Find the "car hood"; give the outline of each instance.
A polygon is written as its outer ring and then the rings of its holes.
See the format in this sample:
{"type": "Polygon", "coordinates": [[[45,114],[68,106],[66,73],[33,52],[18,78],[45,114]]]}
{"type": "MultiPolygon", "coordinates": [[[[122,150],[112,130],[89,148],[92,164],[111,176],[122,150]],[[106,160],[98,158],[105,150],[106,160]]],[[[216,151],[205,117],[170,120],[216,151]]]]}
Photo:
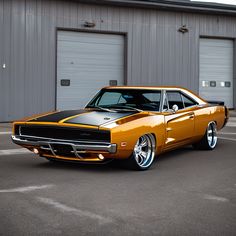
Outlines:
{"type": "Polygon", "coordinates": [[[35,118],[28,121],[29,122],[56,122],[70,124],[76,124],[96,126],[100,126],[110,122],[124,118],[134,114],[139,113],[140,112],[132,111],[124,111],[114,112],[91,110],[84,109],[82,110],[69,110],[56,112],[51,114],[35,118]]]}

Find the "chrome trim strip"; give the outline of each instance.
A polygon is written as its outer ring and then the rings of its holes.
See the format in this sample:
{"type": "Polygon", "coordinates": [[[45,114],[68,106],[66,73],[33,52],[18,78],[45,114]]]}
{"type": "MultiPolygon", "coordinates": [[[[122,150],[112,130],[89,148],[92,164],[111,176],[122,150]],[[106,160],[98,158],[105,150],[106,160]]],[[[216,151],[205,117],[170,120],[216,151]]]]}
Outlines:
{"type": "Polygon", "coordinates": [[[54,156],[56,156],[56,155],[55,151],[57,150],[54,150],[51,144],[52,143],[48,143],[48,147],[49,146],[51,151],[54,156]]]}
{"type": "Polygon", "coordinates": [[[28,138],[41,139],[39,140],[43,139],[41,140],[52,141],[50,140],[61,142],[61,141],[66,142],[72,142],[77,143],[75,142],[81,143],[85,143],[86,145],[86,143],[90,144],[92,143],[97,144],[101,143],[102,144],[110,144],[107,142],[103,142],[95,141],[97,142],[90,141],[92,142],[88,141],[83,141],[77,140],[79,141],[74,140],[58,139],[47,138],[35,136],[21,135],[14,135],[17,137],[28,138]]]}
{"type": "Polygon", "coordinates": [[[22,126],[20,124],[19,129],[19,135],[21,135],[21,130],[22,126]]]}
{"type": "Polygon", "coordinates": [[[43,150],[51,151],[51,150],[50,146],[49,148],[41,146],[39,147],[43,150]]]}
{"type": "Polygon", "coordinates": [[[76,148],[74,145],[71,145],[73,149],[75,156],[81,159],[83,158],[77,153],[76,148]]]}
{"type": "MultiPolygon", "coordinates": [[[[17,144],[22,145],[28,145],[37,146],[39,147],[43,145],[48,145],[53,155],[56,155],[55,151],[53,149],[52,145],[55,144],[67,145],[71,145],[77,157],[81,158],[79,154],[76,152],[83,151],[105,151],[111,153],[116,153],[117,147],[117,145],[116,144],[106,143],[94,143],[94,142],[90,144],[88,143],[84,144],[81,142],[76,143],[70,142],[64,142],[64,140],[57,140],[59,141],[49,140],[41,141],[40,139],[37,141],[32,141],[21,139],[21,137],[20,136],[12,135],[12,141],[17,144]]],[[[45,149],[45,147],[41,148],[44,149],[45,149]]]]}

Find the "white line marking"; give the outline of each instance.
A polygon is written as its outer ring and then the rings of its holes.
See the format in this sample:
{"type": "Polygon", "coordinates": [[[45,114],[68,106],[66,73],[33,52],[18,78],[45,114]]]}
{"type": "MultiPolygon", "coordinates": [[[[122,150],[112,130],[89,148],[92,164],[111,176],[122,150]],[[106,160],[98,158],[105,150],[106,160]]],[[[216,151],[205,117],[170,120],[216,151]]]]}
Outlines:
{"type": "Polygon", "coordinates": [[[64,213],[66,212],[71,213],[78,216],[91,218],[92,219],[97,220],[101,223],[104,224],[113,222],[112,221],[112,220],[108,218],[102,216],[91,212],[82,210],[72,207],[67,206],[52,199],[48,198],[41,197],[37,197],[38,200],[43,203],[47,205],[49,205],[58,210],[64,213]]]}
{"type": "Polygon", "coordinates": [[[236,123],[232,122],[228,122],[226,125],[226,127],[236,127],[236,123]]]}
{"type": "Polygon", "coordinates": [[[222,197],[220,197],[212,195],[205,194],[203,197],[204,199],[220,202],[229,202],[229,199],[222,197]]]}
{"type": "Polygon", "coordinates": [[[1,188],[0,193],[21,193],[34,191],[36,190],[50,188],[54,186],[55,185],[50,184],[49,185],[45,185],[33,186],[22,187],[10,189],[2,189],[1,188]]]}
{"type": "Polygon", "coordinates": [[[28,149],[22,148],[18,149],[12,149],[4,150],[0,150],[0,156],[7,155],[11,155],[16,154],[14,155],[19,154],[27,154],[31,153],[28,149]]]}
{"type": "Polygon", "coordinates": [[[236,139],[231,138],[219,137],[218,138],[220,139],[232,141],[236,141],[236,139]]]}
{"type": "Polygon", "coordinates": [[[224,132],[218,132],[218,134],[225,135],[236,135],[236,133],[224,132]]]}
{"type": "Polygon", "coordinates": [[[0,135],[11,134],[13,133],[10,131],[6,131],[4,132],[0,132],[0,135]]]}

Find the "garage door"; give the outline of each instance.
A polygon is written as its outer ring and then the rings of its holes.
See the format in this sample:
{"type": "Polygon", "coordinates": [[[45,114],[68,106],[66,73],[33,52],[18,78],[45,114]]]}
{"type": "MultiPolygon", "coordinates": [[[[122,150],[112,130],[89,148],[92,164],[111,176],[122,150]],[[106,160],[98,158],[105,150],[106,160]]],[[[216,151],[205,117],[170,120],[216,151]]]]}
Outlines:
{"type": "Polygon", "coordinates": [[[229,108],[233,108],[233,40],[213,39],[208,39],[200,38],[200,78],[199,91],[200,95],[207,100],[215,100],[224,101],[229,108]]]}
{"type": "Polygon", "coordinates": [[[76,109],[84,107],[101,87],[112,85],[123,85],[124,81],[124,37],[120,35],[102,34],[92,33],[76,32],[64,31],[58,31],[57,66],[57,109],[76,109]]]}

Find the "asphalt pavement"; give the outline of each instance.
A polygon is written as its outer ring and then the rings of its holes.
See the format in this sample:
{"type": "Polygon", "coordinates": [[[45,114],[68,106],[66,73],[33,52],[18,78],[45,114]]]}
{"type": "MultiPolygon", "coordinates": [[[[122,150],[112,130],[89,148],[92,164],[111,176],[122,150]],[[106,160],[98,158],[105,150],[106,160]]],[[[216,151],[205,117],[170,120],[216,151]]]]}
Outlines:
{"type": "Polygon", "coordinates": [[[107,165],[86,165],[67,163],[51,163],[10,142],[11,124],[0,124],[0,236],[15,235],[102,235],[169,235],[236,235],[236,117],[233,113],[227,126],[219,132],[219,141],[216,149],[212,151],[195,151],[190,146],[164,154],[158,157],[150,170],[144,172],[127,170],[115,163],[111,163],[107,165]]]}

